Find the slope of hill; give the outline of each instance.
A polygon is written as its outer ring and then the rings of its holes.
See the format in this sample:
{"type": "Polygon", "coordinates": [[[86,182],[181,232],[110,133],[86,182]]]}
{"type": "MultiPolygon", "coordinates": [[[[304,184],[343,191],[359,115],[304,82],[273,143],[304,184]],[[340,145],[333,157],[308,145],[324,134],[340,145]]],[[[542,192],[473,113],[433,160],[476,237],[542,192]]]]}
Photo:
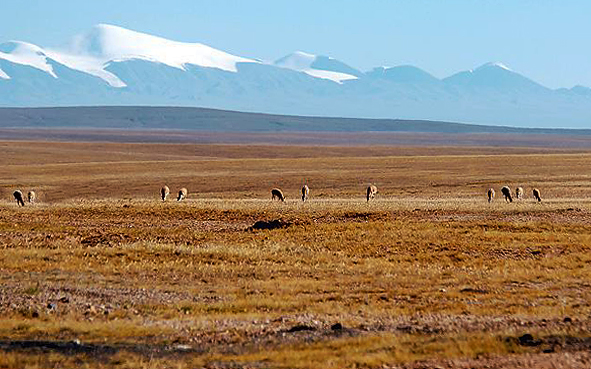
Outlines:
{"type": "Polygon", "coordinates": [[[438,121],[387,119],[372,119],[276,115],[200,108],[178,107],[126,107],[109,106],[101,107],[16,108],[0,108],[0,128],[63,128],[78,129],[87,128],[110,129],[163,130],[177,129],[195,131],[224,132],[406,132],[464,134],[472,133],[527,134],[548,134],[591,135],[591,130],[525,128],[468,124],[438,121]]]}

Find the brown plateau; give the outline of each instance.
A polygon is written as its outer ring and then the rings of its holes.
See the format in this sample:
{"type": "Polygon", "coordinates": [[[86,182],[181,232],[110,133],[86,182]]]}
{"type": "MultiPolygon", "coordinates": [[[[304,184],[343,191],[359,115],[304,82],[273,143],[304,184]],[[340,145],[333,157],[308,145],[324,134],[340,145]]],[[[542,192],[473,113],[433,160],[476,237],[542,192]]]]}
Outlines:
{"type": "Polygon", "coordinates": [[[0,368],[88,367],[155,368],[278,368],[591,368],[591,150],[466,147],[316,146],[276,145],[84,143],[5,141],[0,146],[0,368]],[[507,204],[499,194],[501,186],[524,187],[524,198],[507,204]],[[37,192],[37,201],[19,208],[11,195],[17,189],[37,192]],[[175,195],[182,186],[188,188],[188,199],[179,203],[171,196],[163,203],[158,192],[165,183],[175,195]],[[375,199],[366,203],[365,190],[370,182],[380,189],[375,199]],[[282,188],[286,202],[271,201],[270,189],[282,188]],[[310,186],[310,200],[301,202],[301,186],[310,186]],[[531,189],[540,188],[543,202],[533,200],[531,189]],[[489,205],[486,193],[492,186],[498,195],[489,205]]]}

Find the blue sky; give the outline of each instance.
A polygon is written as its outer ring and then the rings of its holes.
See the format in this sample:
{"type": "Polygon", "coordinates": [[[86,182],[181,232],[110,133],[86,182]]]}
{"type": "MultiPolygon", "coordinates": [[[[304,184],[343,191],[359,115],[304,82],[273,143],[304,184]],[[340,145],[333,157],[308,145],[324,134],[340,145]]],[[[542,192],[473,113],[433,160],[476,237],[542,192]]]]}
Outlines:
{"type": "Polygon", "coordinates": [[[591,1],[585,0],[404,0],[324,0],[274,1],[218,0],[214,1],[184,0],[159,1],[149,0],[3,0],[1,6],[0,41],[21,40],[44,46],[58,46],[67,42],[71,36],[83,32],[98,23],[108,23],[180,41],[199,42],[239,55],[273,61],[296,50],[332,56],[362,70],[382,65],[389,66],[411,64],[422,68],[440,78],[493,61],[500,61],[517,71],[549,87],[571,87],[576,84],[591,85],[591,1]]]}

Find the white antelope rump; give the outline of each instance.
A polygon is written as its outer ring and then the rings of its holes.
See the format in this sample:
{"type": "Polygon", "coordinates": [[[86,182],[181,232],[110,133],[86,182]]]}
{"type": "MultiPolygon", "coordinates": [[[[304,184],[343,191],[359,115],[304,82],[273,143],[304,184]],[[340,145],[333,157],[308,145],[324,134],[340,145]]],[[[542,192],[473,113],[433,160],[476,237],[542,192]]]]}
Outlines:
{"type": "Polygon", "coordinates": [[[178,193],[177,201],[181,201],[187,197],[187,193],[188,193],[186,188],[181,188],[178,193]]]}
{"type": "Polygon", "coordinates": [[[517,199],[522,199],[523,197],[523,195],[524,191],[522,187],[517,187],[515,193],[517,199]]]}
{"type": "Polygon", "coordinates": [[[164,185],[160,190],[160,193],[162,201],[166,201],[167,196],[170,194],[170,190],[168,186],[164,185]]]}
{"type": "Polygon", "coordinates": [[[504,197],[506,202],[512,202],[513,200],[512,196],[511,195],[511,191],[509,187],[508,186],[504,186],[501,188],[501,192],[504,197]]]}
{"type": "Polygon", "coordinates": [[[487,196],[489,204],[491,202],[492,202],[495,196],[495,192],[493,188],[490,188],[487,192],[487,196]]]}
{"type": "Polygon", "coordinates": [[[22,192],[19,190],[17,190],[13,192],[13,195],[16,201],[19,206],[25,206],[25,204],[22,192]]]}
{"type": "Polygon", "coordinates": [[[532,192],[533,192],[533,197],[539,202],[541,202],[542,201],[541,197],[540,192],[537,188],[534,188],[532,192]]]}
{"type": "Polygon", "coordinates": [[[31,204],[35,202],[36,198],[36,194],[33,190],[29,191],[27,195],[28,201],[31,204]]]}
{"type": "Polygon", "coordinates": [[[374,185],[369,185],[367,188],[366,194],[367,202],[371,201],[369,200],[372,199],[373,199],[378,192],[378,190],[376,186],[374,185]]]}
{"type": "Polygon", "coordinates": [[[273,200],[277,199],[283,202],[285,201],[285,197],[282,191],[278,188],[274,188],[271,190],[272,200],[273,200]]]}
{"type": "Polygon", "coordinates": [[[310,191],[308,186],[306,185],[304,185],[301,190],[302,196],[302,201],[304,202],[308,199],[309,195],[309,191],[310,191]]]}

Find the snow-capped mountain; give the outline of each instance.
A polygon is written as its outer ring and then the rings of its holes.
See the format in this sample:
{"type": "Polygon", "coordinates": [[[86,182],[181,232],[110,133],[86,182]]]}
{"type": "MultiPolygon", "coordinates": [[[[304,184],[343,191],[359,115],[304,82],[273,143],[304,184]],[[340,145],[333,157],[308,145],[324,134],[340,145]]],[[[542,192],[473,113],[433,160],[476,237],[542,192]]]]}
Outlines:
{"type": "Polygon", "coordinates": [[[390,67],[377,67],[366,74],[369,77],[389,80],[397,83],[418,83],[423,84],[438,83],[442,82],[435,77],[419,68],[408,65],[402,65],[404,66],[390,67]]]}
{"type": "Polygon", "coordinates": [[[184,70],[186,65],[194,65],[215,68],[236,72],[236,63],[247,62],[257,63],[257,61],[232,55],[198,43],[183,43],[141,33],[110,25],[99,24],[86,33],[74,37],[68,48],[60,50],[56,49],[44,50],[37,46],[20,42],[11,42],[0,45],[0,49],[5,54],[0,54],[0,58],[20,64],[29,65],[47,72],[57,78],[53,72],[51,65],[47,63],[48,58],[57,62],[69,68],[96,76],[104,80],[113,87],[125,87],[126,85],[115,75],[106,70],[110,63],[136,59],[159,63],[184,70]]]}
{"type": "MultiPolygon", "coordinates": [[[[30,66],[43,71],[51,75],[52,77],[57,78],[52,67],[48,62],[47,57],[44,50],[35,45],[23,42],[13,41],[1,44],[0,45],[0,58],[13,63],[30,66]]],[[[4,74],[4,79],[10,79],[9,75],[4,74]]]]}
{"type": "Polygon", "coordinates": [[[300,51],[297,51],[278,60],[274,64],[276,66],[306,73],[314,77],[328,79],[340,83],[347,80],[357,79],[362,73],[347,65],[333,58],[325,56],[318,56],[300,51]]]}
{"type": "Polygon", "coordinates": [[[144,105],[193,106],[283,114],[353,117],[444,120],[488,124],[524,126],[589,128],[591,124],[591,89],[579,85],[571,89],[549,89],[499,63],[490,63],[440,79],[414,66],[378,67],[364,73],[332,57],[314,55],[298,51],[270,63],[231,54],[200,43],[183,43],[114,26],[101,24],[74,38],[64,48],[45,48],[25,42],[11,41],[0,44],[0,106],[144,105]]]}
{"type": "Polygon", "coordinates": [[[486,89],[495,89],[507,92],[514,92],[519,89],[539,92],[548,90],[547,88],[513,71],[503,64],[498,63],[487,63],[473,70],[460,72],[443,80],[448,85],[460,86],[475,89],[481,88],[486,89]]]}

